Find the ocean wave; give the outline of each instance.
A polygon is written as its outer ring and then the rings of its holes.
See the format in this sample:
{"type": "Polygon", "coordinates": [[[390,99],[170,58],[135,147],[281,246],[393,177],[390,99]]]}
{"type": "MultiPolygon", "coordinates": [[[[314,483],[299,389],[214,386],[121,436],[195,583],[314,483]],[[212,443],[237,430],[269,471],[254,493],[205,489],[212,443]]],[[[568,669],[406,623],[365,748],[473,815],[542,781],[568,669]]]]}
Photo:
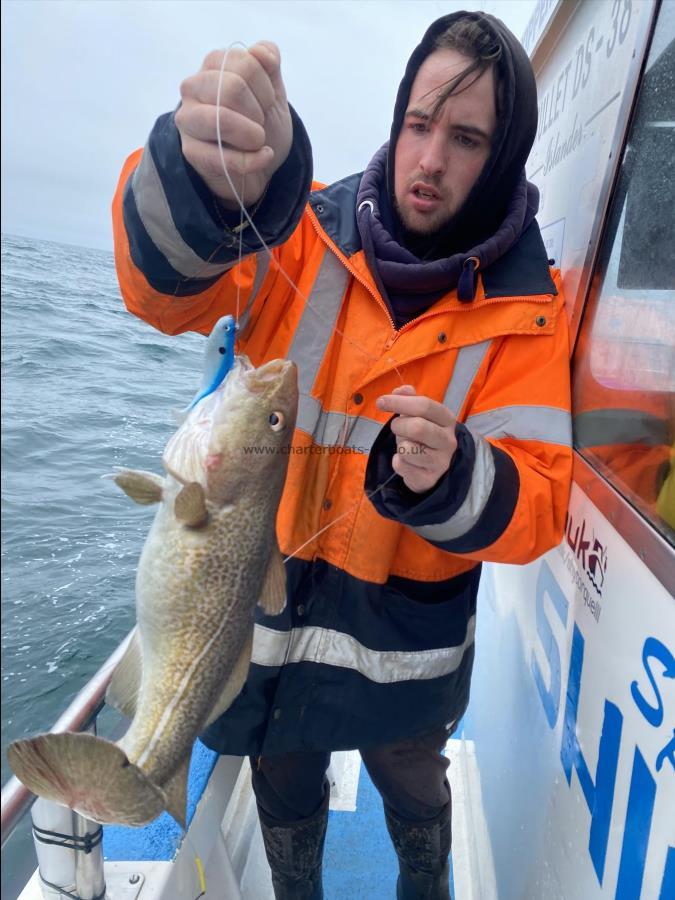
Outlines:
{"type": "MultiPolygon", "coordinates": [[[[161,471],[160,451],[175,426],[171,409],[188,404],[200,380],[203,337],[196,335],[169,337],[155,332],[125,311],[117,286],[112,253],[3,235],[2,333],[3,401],[2,471],[3,659],[3,749],[9,740],[47,727],[133,625],[135,567],[153,511],[133,505],[113,484],[100,478],[117,465],[161,471]]],[[[8,774],[3,752],[3,782],[8,774]]]]}

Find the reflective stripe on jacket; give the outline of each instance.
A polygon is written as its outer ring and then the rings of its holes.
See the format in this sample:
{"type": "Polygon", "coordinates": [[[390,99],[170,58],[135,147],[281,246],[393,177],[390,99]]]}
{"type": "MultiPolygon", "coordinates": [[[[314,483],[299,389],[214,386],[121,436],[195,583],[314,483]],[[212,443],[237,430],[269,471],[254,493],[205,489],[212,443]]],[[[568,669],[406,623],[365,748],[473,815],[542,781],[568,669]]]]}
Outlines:
{"type": "Polygon", "coordinates": [[[207,334],[220,316],[241,307],[239,352],[247,353],[255,365],[276,357],[294,358],[299,368],[300,403],[287,480],[277,520],[281,552],[297,556],[289,568],[290,606],[284,617],[257,620],[250,680],[230,711],[210,729],[211,743],[223,752],[278,752],[299,747],[336,749],[400,737],[460,716],[468,699],[479,561],[526,563],[555,545],[562,537],[571,473],[568,335],[558,272],[550,271],[536,222],[507,255],[481,274],[474,303],[459,303],[454,290],[397,332],[366,264],[354,218],[358,175],[327,188],[316,187],[294,231],[273,250],[273,263],[264,251],[251,254],[238,266],[230,237],[219,228],[220,243],[210,252],[190,246],[188,225],[164,221],[172,207],[156,165],[145,166],[138,152],[127,161],[114,202],[117,271],[126,307],[167,334],[193,330],[207,334]],[[459,419],[460,449],[449,478],[417,505],[381,489],[370,501],[363,491],[371,447],[387,438],[387,415],[376,409],[375,400],[403,383],[413,384],[418,392],[445,403],[459,419]],[[141,270],[156,250],[169,277],[160,285],[141,270]],[[388,709],[395,720],[384,724],[388,709]]]}

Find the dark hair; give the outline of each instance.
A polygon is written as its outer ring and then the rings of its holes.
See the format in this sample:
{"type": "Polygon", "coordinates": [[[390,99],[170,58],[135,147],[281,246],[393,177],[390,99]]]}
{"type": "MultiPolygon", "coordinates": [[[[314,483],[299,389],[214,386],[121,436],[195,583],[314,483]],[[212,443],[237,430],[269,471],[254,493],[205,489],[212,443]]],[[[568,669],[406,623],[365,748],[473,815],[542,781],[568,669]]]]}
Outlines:
{"type": "Polygon", "coordinates": [[[467,89],[491,67],[495,70],[495,101],[497,113],[500,107],[499,86],[500,82],[498,65],[502,57],[502,46],[492,29],[483,18],[475,18],[466,16],[456,20],[435,38],[431,52],[441,49],[453,49],[472,60],[461,72],[446,83],[435,101],[432,111],[432,118],[437,116],[448,97],[467,89]]]}

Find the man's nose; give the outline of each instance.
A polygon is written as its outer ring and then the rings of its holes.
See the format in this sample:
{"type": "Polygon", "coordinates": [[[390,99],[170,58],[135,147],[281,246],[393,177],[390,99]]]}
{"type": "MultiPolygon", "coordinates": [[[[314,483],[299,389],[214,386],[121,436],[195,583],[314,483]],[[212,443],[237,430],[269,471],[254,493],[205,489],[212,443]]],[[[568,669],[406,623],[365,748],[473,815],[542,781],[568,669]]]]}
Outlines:
{"type": "Polygon", "coordinates": [[[431,131],[428,135],[420,161],[420,168],[428,175],[439,175],[445,172],[447,165],[447,149],[443,135],[438,131],[431,131]]]}

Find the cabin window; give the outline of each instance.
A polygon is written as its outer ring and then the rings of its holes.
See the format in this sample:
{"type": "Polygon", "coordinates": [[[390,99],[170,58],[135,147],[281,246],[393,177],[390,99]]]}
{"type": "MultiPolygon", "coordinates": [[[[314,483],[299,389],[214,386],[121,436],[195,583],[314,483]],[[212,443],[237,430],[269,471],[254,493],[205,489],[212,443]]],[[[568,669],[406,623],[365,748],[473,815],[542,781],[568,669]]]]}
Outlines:
{"type": "Polygon", "coordinates": [[[573,360],[574,443],[577,450],[646,518],[675,546],[675,4],[663,4],[660,10],[599,253],[598,263],[573,360]]]}

